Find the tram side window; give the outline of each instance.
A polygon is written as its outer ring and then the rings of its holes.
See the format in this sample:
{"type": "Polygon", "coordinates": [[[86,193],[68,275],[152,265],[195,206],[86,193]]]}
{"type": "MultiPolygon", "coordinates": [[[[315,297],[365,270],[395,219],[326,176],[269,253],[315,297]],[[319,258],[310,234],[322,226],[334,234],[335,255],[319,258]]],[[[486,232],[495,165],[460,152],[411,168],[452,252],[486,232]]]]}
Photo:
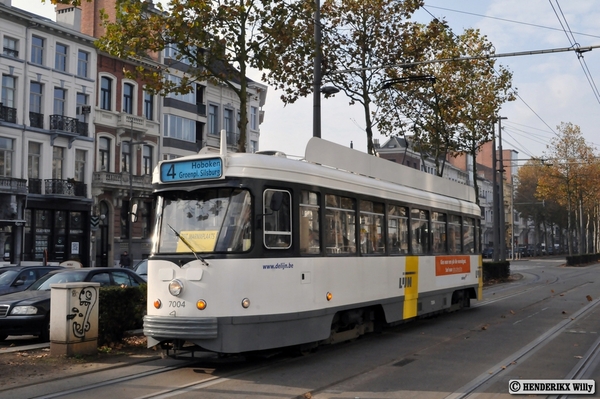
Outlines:
{"type": "Polygon", "coordinates": [[[463,229],[463,240],[464,244],[463,248],[465,253],[469,254],[473,254],[475,251],[475,224],[473,218],[464,218],[463,229]]]}
{"type": "Polygon", "coordinates": [[[355,203],[354,199],[335,195],[326,195],[326,211],[325,218],[326,222],[325,231],[325,240],[326,252],[332,254],[352,254],[356,252],[356,247],[355,243],[356,235],[356,218],[355,203]]]}
{"type": "Polygon", "coordinates": [[[448,232],[448,247],[449,253],[453,254],[457,254],[462,252],[461,247],[461,228],[460,217],[456,215],[449,215],[448,232]]]}
{"type": "Polygon", "coordinates": [[[425,210],[415,209],[411,209],[411,230],[412,236],[411,249],[413,254],[425,254],[429,252],[429,212],[425,210]]]}
{"type": "Polygon", "coordinates": [[[319,216],[320,212],[319,203],[319,194],[315,192],[301,191],[300,209],[300,250],[301,254],[315,254],[320,253],[320,239],[319,216]]]}
{"type": "Polygon", "coordinates": [[[409,242],[408,237],[408,213],[407,208],[395,205],[388,205],[388,246],[390,249],[390,253],[395,254],[404,254],[408,253],[408,246],[409,242]]]}
{"type": "Polygon", "coordinates": [[[360,249],[362,254],[381,254],[385,253],[385,243],[383,239],[382,234],[384,211],[384,205],[379,203],[375,203],[368,201],[360,201],[360,249]]]}
{"type": "Polygon", "coordinates": [[[438,212],[432,212],[432,247],[433,253],[446,253],[446,215],[442,213],[438,212]]]}
{"type": "Polygon", "coordinates": [[[291,247],[291,196],[288,191],[268,189],[264,191],[263,197],[264,211],[263,227],[264,235],[264,243],[267,248],[278,249],[286,249],[291,247]]]}

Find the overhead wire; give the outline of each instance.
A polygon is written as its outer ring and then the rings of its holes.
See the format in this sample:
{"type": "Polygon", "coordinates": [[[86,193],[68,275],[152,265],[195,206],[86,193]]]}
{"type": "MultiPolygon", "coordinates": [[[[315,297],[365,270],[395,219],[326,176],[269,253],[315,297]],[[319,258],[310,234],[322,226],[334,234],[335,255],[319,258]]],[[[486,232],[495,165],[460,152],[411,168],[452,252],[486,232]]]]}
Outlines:
{"type": "MultiPolygon", "coordinates": [[[[515,23],[548,29],[555,30],[560,30],[560,29],[548,27],[540,25],[532,24],[500,18],[487,16],[464,11],[454,10],[442,7],[428,5],[427,7],[434,8],[460,13],[499,20],[501,21],[515,23]]],[[[532,113],[539,121],[545,125],[554,136],[559,137],[558,133],[531,107],[516,90],[513,93],[532,113]]],[[[432,18],[437,19],[431,12],[424,7],[421,8],[429,14],[432,18]]],[[[499,75],[498,71],[494,69],[494,72],[499,75]]],[[[548,144],[545,140],[542,144],[548,144]]],[[[582,34],[582,35],[593,36],[593,35],[582,34]]]]}
{"type": "MultiPolygon", "coordinates": [[[[555,0],[557,7],[556,9],[551,0],[549,2],[564,32],[572,47],[576,49],[580,47],[576,40],[572,31],[571,30],[567,20],[558,1],[559,0],[555,0]]],[[[583,51],[576,51],[578,59],[583,70],[585,76],[587,80],[598,103],[600,103],[600,93],[595,83],[592,75],[586,63],[583,55],[583,51]]]]}

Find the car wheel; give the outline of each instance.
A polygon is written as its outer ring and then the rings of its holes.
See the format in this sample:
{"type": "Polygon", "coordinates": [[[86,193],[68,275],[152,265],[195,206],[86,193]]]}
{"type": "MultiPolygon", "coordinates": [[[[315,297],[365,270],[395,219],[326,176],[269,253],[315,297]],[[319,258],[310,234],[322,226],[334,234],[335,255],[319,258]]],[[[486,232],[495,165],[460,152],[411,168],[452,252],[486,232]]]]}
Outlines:
{"type": "Polygon", "coordinates": [[[43,342],[49,342],[50,340],[50,322],[48,318],[44,323],[40,332],[39,339],[43,342]]]}

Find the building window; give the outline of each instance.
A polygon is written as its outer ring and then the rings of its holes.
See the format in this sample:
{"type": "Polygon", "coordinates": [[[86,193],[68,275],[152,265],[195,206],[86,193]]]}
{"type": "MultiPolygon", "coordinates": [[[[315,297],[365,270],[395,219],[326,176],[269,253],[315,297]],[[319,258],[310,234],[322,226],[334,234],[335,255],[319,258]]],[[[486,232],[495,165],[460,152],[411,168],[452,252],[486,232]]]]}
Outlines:
{"type": "Polygon", "coordinates": [[[15,77],[8,75],[2,75],[2,88],[1,99],[2,105],[6,107],[15,108],[16,79],[15,77]]]}
{"type": "Polygon", "coordinates": [[[77,118],[81,123],[85,123],[86,121],[86,113],[84,113],[84,106],[87,106],[88,102],[88,95],[87,95],[83,93],[77,93],[77,118]]]}
{"type": "Polygon", "coordinates": [[[55,115],[59,115],[63,116],[65,115],[66,103],[66,90],[61,88],[55,88],[54,91],[54,107],[53,114],[55,115]]]}
{"type": "Polygon", "coordinates": [[[208,126],[208,133],[212,135],[218,135],[219,133],[218,118],[218,106],[214,105],[210,104],[212,105],[209,105],[208,126]]]}
{"type": "Polygon", "coordinates": [[[36,36],[32,36],[31,57],[31,62],[39,65],[43,65],[45,40],[42,38],[36,36]]]}
{"type": "Polygon", "coordinates": [[[164,119],[164,137],[168,137],[191,142],[196,143],[196,121],[189,119],[180,117],[175,115],[165,114],[164,119]]]}
{"type": "Polygon", "coordinates": [[[109,165],[110,161],[110,149],[111,141],[109,138],[101,137],[99,140],[99,155],[100,171],[110,171],[109,165]]]}
{"type": "Polygon", "coordinates": [[[111,102],[112,94],[112,79],[105,77],[101,77],[101,89],[100,108],[104,110],[111,110],[112,108],[111,102]]]}
{"type": "Polygon", "coordinates": [[[144,144],[143,149],[143,174],[146,175],[151,175],[152,173],[153,164],[152,147],[144,144]]]}
{"type": "Polygon", "coordinates": [[[19,54],[18,47],[18,40],[10,37],[5,36],[3,40],[3,55],[10,57],[17,58],[18,58],[19,54]]]}
{"type": "Polygon", "coordinates": [[[44,126],[42,107],[43,101],[43,85],[37,82],[30,82],[30,94],[29,115],[30,127],[43,128],[44,126]]]}
{"type": "Polygon", "coordinates": [[[134,87],[133,85],[129,83],[125,83],[123,89],[123,112],[130,114],[133,114],[133,101],[134,87]]]}
{"type": "Polygon", "coordinates": [[[67,63],[68,47],[65,45],[58,43],[56,44],[55,63],[55,69],[61,71],[66,72],[67,70],[67,63]]]}
{"type": "Polygon", "coordinates": [[[253,130],[258,130],[258,109],[259,108],[251,106],[253,107],[250,107],[250,128],[253,130]]]}
{"type": "Polygon", "coordinates": [[[65,149],[62,147],[54,146],[53,149],[52,173],[52,178],[59,180],[63,179],[63,173],[64,151],[65,149]]]}
{"type": "Polygon", "coordinates": [[[42,105],[43,85],[37,82],[31,82],[30,87],[30,112],[34,112],[40,114],[42,113],[42,105]]]}
{"type": "Polygon", "coordinates": [[[256,153],[258,150],[258,142],[255,140],[250,140],[250,147],[249,152],[252,153],[256,153]]]}
{"type": "Polygon", "coordinates": [[[13,149],[13,140],[8,138],[0,137],[0,176],[7,177],[12,177],[12,171],[13,149]]]}
{"type": "Polygon", "coordinates": [[[224,112],[223,128],[225,129],[227,133],[232,133],[234,132],[233,127],[233,111],[229,109],[225,109],[224,112]]]}
{"type": "MultiPolygon", "coordinates": [[[[173,92],[166,95],[167,98],[171,98],[188,103],[192,104],[196,104],[196,96],[195,89],[193,86],[192,89],[189,93],[175,93],[173,92]]],[[[167,78],[171,82],[176,86],[181,86],[182,80],[180,77],[173,75],[168,75],[167,78]]]]}
{"type": "Polygon", "coordinates": [[[78,53],[78,57],[77,76],[85,78],[89,77],[88,76],[89,58],[90,54],[89,53],[79,49],[78,53]]]}
{"type": "Polygon", "coordinates": [[[87,155],[87,152],[83,150],[77,149],[75,155],[75,175],[74,177],[76,181],[81,182],[85,182],[85,167],[87,155]]]}
{"type": "Polygon", "coordinates": [[[41,148],[42,147],[41,143],[29,142],[28,147],[28,179],[40,179],[40,170],[41,148]]]}
{"type": "Polygon", "coordinates": [[[151,93],[145,91],[144,90],[144,115],[147,120],[153,120],[154,97],[151,93]]]}
{"type": "Polygon", "coordinates": [[[128,141],[122,141],[121,146],[122,159],[121,170],[122,172],[126,172],[129,171],[131,159],[130,142],[128,141]]]}

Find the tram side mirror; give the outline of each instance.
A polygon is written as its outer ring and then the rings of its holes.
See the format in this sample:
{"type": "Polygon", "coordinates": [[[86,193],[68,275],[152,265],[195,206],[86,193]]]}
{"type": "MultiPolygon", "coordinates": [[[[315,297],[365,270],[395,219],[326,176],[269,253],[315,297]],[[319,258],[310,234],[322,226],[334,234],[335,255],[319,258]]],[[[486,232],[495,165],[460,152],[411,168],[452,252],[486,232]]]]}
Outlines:
{"type": "Polygon", "coordinates": [[[270,204],[270,209],[273,211],[278,211],[281,209],[284,197],[283,192],[279,191],[276,191],[272,194],[270,204]]]}
{"type": "Polygon", "coordinates": [[[131,222],[134,223],[137,221],[137,213],[138,205],[139,204],[135,203],[132,205],[131,212],[131,222]]]}

